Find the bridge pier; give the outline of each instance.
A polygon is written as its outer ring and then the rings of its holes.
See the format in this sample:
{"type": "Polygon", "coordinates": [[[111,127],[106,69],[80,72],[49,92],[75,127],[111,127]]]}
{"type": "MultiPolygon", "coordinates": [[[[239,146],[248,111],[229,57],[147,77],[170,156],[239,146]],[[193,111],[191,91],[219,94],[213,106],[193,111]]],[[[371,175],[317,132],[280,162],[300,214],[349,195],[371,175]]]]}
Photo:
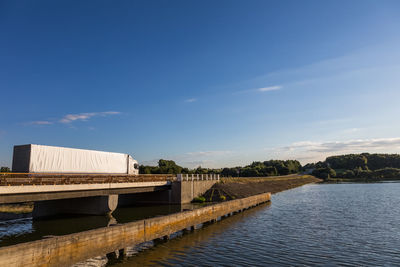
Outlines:
{"type": "Polygon", "coordinates": [[[99,215],[104,215],[111,214],[116,208],[118,204],[118,195],[109,195],[107,196],[102,196],[88,197],[67,199],[51,200],[39,201],[35,202],[32,214],[32,218],[38,218],[51,216],[61,214],[76,214],[99,215]]]}

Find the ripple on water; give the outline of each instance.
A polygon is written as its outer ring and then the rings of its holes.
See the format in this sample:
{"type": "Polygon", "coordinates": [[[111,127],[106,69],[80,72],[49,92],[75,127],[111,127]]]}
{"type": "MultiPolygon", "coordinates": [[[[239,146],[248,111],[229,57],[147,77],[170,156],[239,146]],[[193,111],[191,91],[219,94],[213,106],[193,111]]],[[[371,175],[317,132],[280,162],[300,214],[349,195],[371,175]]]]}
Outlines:
{"type": "Polygon", "coordinates": [[[400,264],[400,193],[400,183],[381,184],[328,184],[310,185],[273,195],[272,205],[264,205],[228,218],[187,235],[180,236],[168,242],[138,254],[117,265],[125,266],[146,265],[171,266],[261,266],[267,265],[282,266],[313,266],[317,265],[332,266],[365,266],[396,265],[400,264]]]}

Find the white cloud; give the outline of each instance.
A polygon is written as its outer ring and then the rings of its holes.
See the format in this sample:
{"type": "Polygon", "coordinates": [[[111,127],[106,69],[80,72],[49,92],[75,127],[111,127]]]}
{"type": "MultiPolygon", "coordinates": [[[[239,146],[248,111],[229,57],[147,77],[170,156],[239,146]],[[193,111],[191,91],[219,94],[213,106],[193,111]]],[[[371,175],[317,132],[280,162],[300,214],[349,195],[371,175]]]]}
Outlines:
{"type": "Polygon", "coordinates": [[[251,89],[239,91],[232,93],[235,94],[239,94],[259,92],[262,93],[272,91],[276,91],[282,89],[282,86],[278,85],[274,85],[274,86],[263,87],[261,88],[251,89]]]}
{"type": "Polygon", "coordinates": [[[120,114],[120,112],[114,111],[109,111],[105,112],[95,112],[87,113],[73,114],[69,114],[65,115],[62,119],[59,120],[59,122],[64,123],[70,123],[74,121],[86,121],[91,118],[97,116],[102,116],[115,115],[120,114]]]}
{"type": "Polygon", "coordinates": [[[27,125],[51,125],[58,122],[58,123],[69,124],[75,121],[86,121],[93,117],[99,116],[103,117],[108,116],[121,114],[121,112],[115,111],[107,111],[103,112],[92,112],[88,113],[68,114],[66,115],[60,119],[50,120],[44,120],[32,121],[24,124],[27,125]]]}
{"type": "Polygon", "coordinates": [[[315,142],[309,141],[295,143],[285,148],[289,150],[297,149],[301,148],[311,152],[331,152],[354,151],[365,151],[369,149],[379,150],[398,148],[400,148],[400,138],[383,138],[379,139],[363,139],[344,141],[315,142]]]}
{"type": "Polygon", "coordinates": [[[364,152],[377,153],[398,153],[400,149],[400,137],[395,138],[388,138],[366,139],[356,139],[344,141],[322,141],[324,142],[309,141],[295,142],[288,146],[279,147],[272,149],[266,149],[279,158],[294,158],[299,160],[303,163],[313,161],[323,160],[328,156],[351,153],[360,153],[364,152]]]}
{"type": "Polygon", "coordinates": [[[54,123],[50,121],[46,121],[42,120],[44,121],[33,121],[27,124],[34,125],[50,125],[54,123]]]}
{"type": "Polygon", "coordinates": [[[195,102],[198,100],[195,98],[190,98],[188,99],[187,99],[183,102],[190,103],[195,102]]]}
{"type": "Polygon", "coordinates": [[[257,91],[262,92],[274,91],[279,90],[283,87],[281,86],[272,86],[268,87],[258,88],[257,91]]]}
{"type": "Polygon", "coordinates": [[[185,154],[191,157],[202,157],[217,156],[224,155],[232,153],[232,151],[200,151],[196,152],[189,152],[185,154]]]}

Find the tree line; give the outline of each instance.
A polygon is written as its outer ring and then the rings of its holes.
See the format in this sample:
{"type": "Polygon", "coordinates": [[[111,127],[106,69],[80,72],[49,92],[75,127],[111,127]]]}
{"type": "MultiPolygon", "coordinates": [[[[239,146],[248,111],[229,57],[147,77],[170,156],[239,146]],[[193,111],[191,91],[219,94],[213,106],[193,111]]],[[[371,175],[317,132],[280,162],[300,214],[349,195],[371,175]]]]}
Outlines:
{"type": "Polygon", "coordinates": [[[178,165],[173,160],[168,160],[160,159],[157,166],[150,166],[140,165],[139,170],[139,174],[180,174],[178,173],[187,174],[219,174],[225,177],[259,177],[283,175],[293,174],[301,171],[302,167],[299,161],[295,160],[272,160],[261,162],[253,162],[252,164],[242,167],[241,166],[235,167],[218,168],[216,169],[199,167],[192,169],[185,168],[178,165]]]}
{"type": "Polygon", "coordinates": [[[363,153],[361,154],[351,154],[327,157],[324,162],[320,162],[308,164],[303,167],[305,169],[313,169],[312,174],[317,177],[325,179],[334,178],[357,179],[361,179],[374,181],[379,180],[400,179],[400,154],[375,154],[363,153]]]}

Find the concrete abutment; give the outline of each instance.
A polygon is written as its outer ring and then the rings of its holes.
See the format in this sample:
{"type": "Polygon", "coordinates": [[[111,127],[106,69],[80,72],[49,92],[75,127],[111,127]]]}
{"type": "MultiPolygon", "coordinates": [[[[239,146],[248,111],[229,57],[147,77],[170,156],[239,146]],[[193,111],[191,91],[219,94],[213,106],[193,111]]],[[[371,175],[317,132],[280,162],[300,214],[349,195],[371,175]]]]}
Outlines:
{"type": "Polygon", "coordinates": [[[61,199],[38,201],[34,202],[34,207],[32,215],[34,219],[62,214],[74,214],[97,215],[105,215],[110,214],[119,206],[127,206],[143,204],[183,204],[190,203],[194,198],[203,194],[215,184],[218,180],[190,180],[186,181],[175,181],[171,183],[170,189],[151,192],[127,194],[117,194],[101,196],[61,199]]]}
{"type": "Polygon", "coordinates": [[[65,199],[53,200],[39,201],[35,202],[32,214],[33,218],[47,217],[62,214],[76,214],[99,215],[105,215],[110,214],[117,208],[118,202],[118,195],[110,195],[106,196],[102,196],[79,198],[65,199]]]}

